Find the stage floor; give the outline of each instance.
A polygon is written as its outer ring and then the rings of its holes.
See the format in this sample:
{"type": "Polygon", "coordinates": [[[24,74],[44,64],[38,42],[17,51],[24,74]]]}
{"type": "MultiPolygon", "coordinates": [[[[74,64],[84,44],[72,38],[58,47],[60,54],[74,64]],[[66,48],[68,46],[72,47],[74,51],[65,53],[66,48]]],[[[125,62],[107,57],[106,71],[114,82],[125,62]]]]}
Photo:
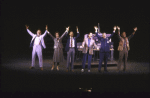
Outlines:
{"type": "MultiPolygon", "coordinates": [[[[20,58],[18,59],[13,59],[5,61],[6,62],[2,64],[3,67],[13,70],[28,71],[28,72],[32,71],[36,71],[41,73],[42,72],[42,73],[46,72],[53,72],[62,73],[62,72],[67,73],[65,72],[66,70],[66,60],[63,61],[65,62],[60,63],[59,68],[61,70],[57,71],[56,70],[55,68],[53,71],[51,71],[51,67],[53,63],[52,59],[44,59],[43,62],[43,69],[44,69],[43,71],[40,70],[39,65],[38,59],[36,59],[35,65],[35,69],[31,70],[29,70],[29,68],[31,65],[31,59],[20,58]]],[[[149,63],[147,62],[140,62],[128,61],[126,68],[126,71],[121,73],[135,73],[139,74],[144,73],[149,73],[149,63]]],[[[115,73],[119,73],[117,71],[117,61],[113,60],[114,61],[108,61],[107,68],[110,74],[113,73],[111,74],[115,73]]],[[[74,69],[75,73],[81,73],[82,63],[82,61],[78,61],[80,60],[74,62],[74,69]]],[[[91,72],[89,73],[98,73],[98,67],[99,61],[92,61],[91,66],[91,72]]],[[[104,62],[103,61],[102,66],[101,70],[103,74],[104,71],[104,62]]],[[[87,63],[86,61],[86,65],[85,72],[89,71],[88,70],[87,67],[87,63]]],[[[120,68],[123,69],[123,66],[120,68]]]]}
{"type": "Polygon", "coordinates": [[[81,62],[75,62],[74,71],[76,72],[66,72],[66,61],[60,64],[60,69],[59,71],[55,70],[51,71],[52,59],[44,59],[44,69],[42,72],[39,67],[38,61],[36,58],[36,64],[35,69],[29,69],[29,68],[31,64],[31,59],[21,58],[17,59],[12,59],[6,60],[2,62],[1,77],[1,88],[3,92],[14,92],[18,91],[27,92],[33,91],[40,92],[71,92],[69,93],[76,92],[106,92],[127,92],[140,91],[145,92],[143,91],[148,91],[149,87],[149,63],[143,62],[132,62],[128,61],[127,70],[124,72],[117,72],[117,67],[116,62],[118,61],[110,62],[110,60],[107,68],[109,72],[105,73],[104,71],[104,67],[102,67],[102,73],[98,73],[98,62],[93,62],[91,66],[91,71],[89,74],[86,67],[85,73],[81,73],[81,62]]]}

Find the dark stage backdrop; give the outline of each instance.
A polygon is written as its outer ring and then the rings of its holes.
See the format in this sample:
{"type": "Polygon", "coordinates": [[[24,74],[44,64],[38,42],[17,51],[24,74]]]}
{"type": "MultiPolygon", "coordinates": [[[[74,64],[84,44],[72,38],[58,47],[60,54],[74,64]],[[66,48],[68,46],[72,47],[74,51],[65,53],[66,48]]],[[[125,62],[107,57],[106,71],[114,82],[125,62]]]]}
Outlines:
{"type": "MultiPolygon", "coordinates": [[[[32,3],[32,2],[23,1],[15,2],[10,0],[5,2],[5,0],[1,2],[1,20],[2,18],[1,27],[2,29],[0,38],[1,40],[1,57],[7,59],[17,57],[31,57],[32,48],[29,48],[29,44],[31,40],[31,36],[27,32],[25,28],[25,24],[29,25],[30,30],[35,33],[40,28],[44,33],[45,29],[45,25],[48,25],[48,30],[54,35],[54,31],[59,31],[61,35],[65,30],[65,26],[70,26],[70,30],[73,30],[76,37],[76,26],[78,26],[81,35],[78,41],[82,42],[84,34],[85,34],[91,31],[94,33],[94,26],[100,22],[101,32],[112,33],[113,27],[117,25],[121,27],[121,32],[126,31],[127,35],[129,35],[133,32],[133,28],[136,27],[138,28],[137,32],[134,37],[130,41],[130,46],[131,50],[129,52],[129,59],[139,61],[149,61],[149,29],[150,23],[147,11],[149,7],[145,5],[147,4],[142,4],[138,5],[137,2],[132,4],[126,3],[128,4],[122,3],[121,4],[103,3],[99,4],[98,2],[87,2],[83,3],[79,2],[67,3],[61,2],[57,3],[47,2],[36,2],[32,3]]],[[[117,60],[118,58],[118,53],[117,49],[119,40],[117,38],[115,34],[112,40],[114,43],[115,53],[114,55],[117,60]]],[[[45,38],[45,42],[48,48],[53,46],[48,46],[51,42],[53,45],[53,42],[48,35],[45,38]]],[[[51,51],[53,51],[52,49],[47,49],[43,51],[51,51]]],[[[53,55],[52,53],[47,55],[53,55]]],[[[66,40],[62,41],[65,43],[66,40]]]]}

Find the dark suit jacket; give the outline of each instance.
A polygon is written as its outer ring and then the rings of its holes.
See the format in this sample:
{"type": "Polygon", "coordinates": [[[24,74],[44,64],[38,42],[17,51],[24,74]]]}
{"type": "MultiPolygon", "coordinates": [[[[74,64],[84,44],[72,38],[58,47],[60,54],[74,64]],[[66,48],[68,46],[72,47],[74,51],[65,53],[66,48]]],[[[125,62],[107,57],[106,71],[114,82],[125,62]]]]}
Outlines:
{"type": "Polygon", "coordinates": [[[100,52],[110,52],[110,48],[109,43],[110,38],[114,35],[114,32],[113,32],[110,37],[108,37],[104,39],[104,38],[99,36],[97,32],[96,35],[100,41],[101,43],[101,45],[100,52]]]}
{"type": "MultiPolygon", "coordinates": [[[[70,38],[71,37],[66,34],[66,37],[68,37],[66,45],[65,50],[66,51],[68,52],[69,50],[70,38]]],[[[77,51],[77,43],[76,39],[80,36],[79,32],[76,37],[73,37],[75,41],[75,48],[77,51]]]]}

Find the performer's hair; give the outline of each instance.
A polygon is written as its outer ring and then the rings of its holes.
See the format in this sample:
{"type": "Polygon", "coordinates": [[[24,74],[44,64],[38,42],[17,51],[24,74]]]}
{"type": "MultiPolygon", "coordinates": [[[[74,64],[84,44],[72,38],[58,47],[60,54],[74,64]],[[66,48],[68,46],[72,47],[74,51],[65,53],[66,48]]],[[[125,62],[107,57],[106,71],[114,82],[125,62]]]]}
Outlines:
{"type": "Polygon", "coordinates": [[[88,37],[90,33],[91,33],[93,32],[89,32],[88,35],[88,37]]]}
{"type": "Polygon", "coordinates": [[[126,35],[126,32],[124,30],[121,34],[122,37],[123,33],[124,31],[126,35]]]}
{"type": "Polygon", "coordinates": [[[41,29],[36,29],[38,30],[36,31],[40,30],[41,34],[42,33],[41,29]]]}
{"type": "Polygon", "coordinates": [[[122,33],[122,35],[124,31],[125,32],[126,33],[124,30],[122,33]]]}
{"type": "Polygon", "coordinates": [[[55,33],[55,36],[57,32],[59,35],[59,32],[57,30],[55,33]]]}
{"type": "Polygon", "coordinates": [[[39,30],[41,31],[41,29],[36,29],[39,30]]]}

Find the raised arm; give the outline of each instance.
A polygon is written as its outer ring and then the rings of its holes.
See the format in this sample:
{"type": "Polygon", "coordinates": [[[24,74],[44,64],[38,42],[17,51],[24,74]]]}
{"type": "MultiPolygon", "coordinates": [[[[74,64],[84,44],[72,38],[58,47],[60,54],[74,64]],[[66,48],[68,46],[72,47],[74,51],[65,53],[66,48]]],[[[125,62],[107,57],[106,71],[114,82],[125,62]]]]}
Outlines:
{"type": "Polygon", "coordinates": [[[98,34],[98,29],[95,25],[94,29],[95,28],[96,37],[100,40],[101,40],[102,36],[101,38],[98,34]]]}
{"type": "Polygon", "coordinates": [[[60,39],[64,37],[64,36],[68,34],[69,28],[70,27],[67,27],[65,32],[61,35],[60,39]]]}
{"type": "Polygon", "coordinates": [[[76,40],[80,35],[80,33],[78,31],[77,33],[76,40]]]}
{"type": "Polygon", "coordinates": [[[26,28],[28,33],[33,37],[35,34],[33,34],[29,29],[28,30],[29,26],[25,25],[26,28]]]}
{"type": "Polygon", "coordinates": [[[78,30],[78,26],[77,28],[77,34],[76,38],[77,38],[81,35],[80,34],[78,30]]]}
{"type": "Polygon", "coordinates": [[[40,36],[45,37],[48,31],[47,30],[48,28],[46,24],[46,29],[44,33],[45,34],[43,34],[40,36]]]}
{"type": "Polygon", "coordinates": [[[109,40],[112,36],[113,37],[114,34],[116,30],[116,26],[115,25],[113,33],[109,36],[111,37],[108,37],[109,40]]]}
{"type": "Polygon", "coordinates": [[[56,38],[48,31],[48,26],[46,24],[46,29],[47,33],[52,37],[52,39],[56,38]]]}
{"type": "Polygon", "coordinates": [[[69,33],[65,31],[61,36],[60,39],[64,37],[66,34],[67,33],[69,33]]]}
{"type": "Polygon", "coordinates": [[[68,31],[66,32],[65,30],[66,34],[65,32],[65,37],[68,38],[69,36],[68,35],[69,27],[68,25],[68,29],[66,28],[68,31]]]}
{"type": "Polygon", "coordinates": [[[52,37],[52,39],[56,38],[48,31],[47,30],[48,34],[52,37]]]}
{"type": "Polygon", "coordinates": [[[128,40],[130,40],[134,35],[137,30],[137,26],[136,28],[135,26],[134,31],[129,37],[128,35],[128,40]]]}
{"type": "Polygon", "coordinates": [[[46,29],[44,33],[45,34],[40,35],[43,37],[45,37],[48,31],[46,29]]]}
{"type": "Polygon", "coordinates": [[[120,27],[117,26],[118,31],[118,35],[117,36],[119,40],[121,39],[120,32],[120,27]]]}

